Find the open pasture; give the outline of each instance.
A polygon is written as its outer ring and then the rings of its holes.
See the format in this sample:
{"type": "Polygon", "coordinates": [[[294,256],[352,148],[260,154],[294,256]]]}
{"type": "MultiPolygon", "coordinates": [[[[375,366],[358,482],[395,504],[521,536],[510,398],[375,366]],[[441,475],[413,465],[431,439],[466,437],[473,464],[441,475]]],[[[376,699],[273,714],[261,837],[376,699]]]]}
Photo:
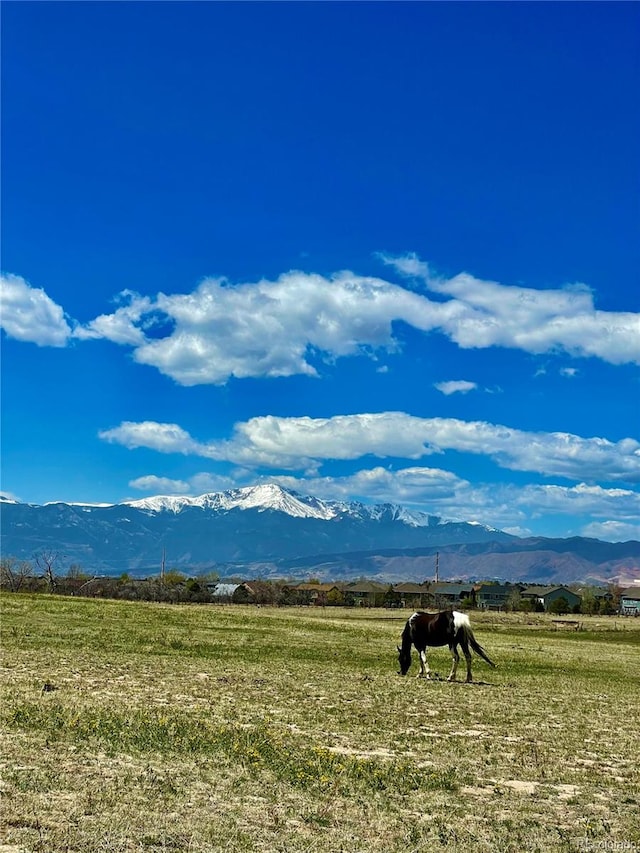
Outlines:
{"type": "MultiPolygon", "coordinates": [[[[565,851],[640,848],[640,620],[581,618],[585,631],[555,631],[548,617],[470,613],[476,637],[500,668],[492,670],[474,655],[474,684],[416,680],[417,655],[407,678],[397,676],[396,644],[409,611],[178,606],[6,594],[0,598],[2,654],[1,853],[129,851],[272,851],[334,853],[414,853],[432,851],[565,851]]],[[[429,651],[431,670],[445,678],[451,665],[447,648],[429,651]]]]}

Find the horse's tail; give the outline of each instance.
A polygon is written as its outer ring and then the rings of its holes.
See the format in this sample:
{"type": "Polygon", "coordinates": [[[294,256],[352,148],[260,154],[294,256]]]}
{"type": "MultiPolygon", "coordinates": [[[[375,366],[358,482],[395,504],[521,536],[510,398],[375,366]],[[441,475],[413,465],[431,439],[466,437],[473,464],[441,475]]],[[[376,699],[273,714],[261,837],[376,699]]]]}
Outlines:
{"type": "Polygon", "coordinates": [[[473,650],[489,664],[492,668],[496,668],[497,664],[492,661],[488,656],[482,646],[477,642],[471,629],[468,629],[467,634],[468,640],[470,645],[473,650]]]}
{"type": "Polygon", "coordinates": [[[454,611],[454,624],[456,628],[463,631],[468,643],[475,653],[484,659],[493,669],[498,666],[488,656],[485,651],[475,638],[470,622],[469,617],[465,614],[454,611]]]}

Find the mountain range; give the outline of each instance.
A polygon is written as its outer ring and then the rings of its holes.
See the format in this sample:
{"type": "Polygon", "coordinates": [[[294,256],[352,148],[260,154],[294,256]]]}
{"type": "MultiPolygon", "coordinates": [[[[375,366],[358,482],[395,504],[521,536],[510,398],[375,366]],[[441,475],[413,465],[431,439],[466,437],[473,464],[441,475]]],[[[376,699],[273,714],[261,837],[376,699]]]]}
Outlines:
{"type": "Polygon", "coordinates": [[[358,502],[325,501],[271,484],[267,484],[192,497],[160,496],[103,505],[56,503],[36,505],[0,498],[1,554],[30,561],[39,552],[57,556],[60,567],[76,564],[90,573],[116,575],[126,572],[139,576],[159,573],[163,558],[168,566],[191,574],[214,570],[220,574],[250,577],[316,577],[325,581],[365,577],[392,582],[432,580],[437,552],[440,578],[493,578],[512,581],[563,583],[580,581],[629,583],[640,576],[640,542],[613,543],[578,537],[568,539],[520,538],[478,523],[446,519],[393,504],[366,505],[358,502]]]}

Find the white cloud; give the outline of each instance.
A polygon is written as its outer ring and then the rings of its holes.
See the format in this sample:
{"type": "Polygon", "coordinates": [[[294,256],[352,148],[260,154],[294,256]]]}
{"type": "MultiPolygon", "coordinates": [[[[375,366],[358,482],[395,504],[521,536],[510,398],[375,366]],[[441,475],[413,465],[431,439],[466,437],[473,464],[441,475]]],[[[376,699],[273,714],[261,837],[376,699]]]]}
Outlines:
{"type": "Polygon", "coordinates": [[[640,315],[628,312],[603,312],[595,309],[591,290],[584,284],[569,285],[560,290],[537,290],[478,279],[464,272],[448,280],[431,274],[428,267],[422,271],[415,255],[388,260],[400,273],[407,274],[407,259],[411,275],[422,275],[428,290],[453,298],[443,304],[441,330],[462,348],[482,348],[492,346],[510,347],[537,354],[562,350],[580,357],[595,356],[614,364],[630,362],[640,363],[640,315]]]}
{"type": "Polygon", "coordinates": [[[354,495],[376,502],[389,502],[409,504],[422,504],[426,502],[441,502],[445,500],[453,500],[461,490],[469,487],[469,483],[451,472],[432,468],[412,467],[392,471],[379,466],[371,469],[360,470],[349,476],[335,477],[313,477],[301,478],[282,476],[271,478],[283,486],[309,493],[321,498],[335,500],[351,500],[354,495]]]}
{"type": "Polygon", "coordinates": [[[206,279],[191,295],[157,296],[156,307],[175,322],[174,332],[163,339],[145,342],[135,350],[136,361],[154,366],[181,384],[225,383],[230,377],[316,375],[313,356],[327,360],[379,351],[394,352],[402,345],[392,326],[398,320],[425,332],[439,331],[464,348],[509,347],[537,354],[563,350],[577,356],[595,356],[615,364],[640,360],[640,315],[595,311],[591,292],[581,285],[559,290],[539,291],[478,280],[464,273],[448,280],[429,277],[427,266],[413,257],[396,263],[399,272],[423,272],[427,288],[449,299],[436,301],[379,278],[364,277],[341,271],[330,278],[301,272],[284,273],[278,280],[232,286],[223,280],[206,279]]]}
{"type": "Polygon", "coordinates": [[[258,417],[236,424],[231,438],[222,441],[198,442],[176,424],[123,422],[119,427],[99,433],[101,438],[130,448],[147,447],[161,452],[190,454],[249,467],[264,467],[315,472],[323,460],[353,460],[370,454],[379,458],[417,459],[449,450],[487,456],[501,467],[512,470],[537,472],[546,476],[559,476],[577,480],[639,482],[640,478],[640,443],[630,437],[614,443],[604,438],[584,438],[566,433],[527,432],[485,422],[438,418],[422,419],[400,412],[338,416],[324,419],[304,417],[296,418],[258,417]]]}
{"type": "Polygon", "coordinates": [[[538,512],[557,513],[572,515],[597,515],[605,517],[615,515],[619,521],[626,522],[640,518],[640,494],[630,490],[615,488],[604,488],[600,486],[580,483],[575,486],[569,487],[554,485],[530,485],[521,489],[517,500],[519,504],[535,506],[538,512]]]}
{"type": "Polygon", "coordinates": [[[189,478],[190,489],[193,494],[198,495],[205,493],[221,491],[237,488],[238,482],[242,482],[246,479],[248,472],[243,472],[239,470],[236,472],[237,478],[206,472],[201,472],[189,478]]]}
{"type": "Polygon", "coordinates": [[[559,374],[563,376],[569,378],[573,378],[578,375],[579,371],[575,368],[570,367],[560,368],[559,374]]]}
{"type": "Polygon", "coordinates": [[[587,525],[582,529],[581,534],[583,536],[614,542],[622,542],[632,540],[640,540],[640,525],[620,522],[610,520],[603,522],[593,522],[587,525]]]}
{"type": "Polygon", "coordinates": [[[447,470],[413,467],[395,471],[379,468],[359,471],[349,476],[308,478],[282,477],[274,478],[282,485],[326,499],[350,499],[354,495],[368,501],[400,503],[448,518],[455,517],[497,527],[518,536],[532,535],[528,525],[531,518],[566,516],[599,519],[615,519],[615,521],[595,521],[581,533],[612,541],[622,538],[639,538],[640,495],[629,490],[592,487],[581,484],[574,487],[530,485],[520,486],[498,483],[474,485],[447,470]]]}
{"type": "Polygon", "coordinates": [[[534,471],[550,476],[561,476],[573,479],[600,479],[638,481],[640,477],[640,444],[630,438],[616,443],[600,438],[586,438],[564,433],[531,433],[489,423],[437,418],[423,419],[397,412],[332,417],[328,419],[259,417],[236,425],[232,440],[217,447],[229,458],[238,456],[237,461],[247,464],[252,456],[260,464],[280,465],[288,468],[313,466],[313,460],[332,459],[354,459],[370,454],[383,458],[393,457],[415,459],[449,450],[485,455],[502,467],[513,470],[534,471]],[[313,448],[313,458],[308,457],[309,448],[313,448]]]}
{"type": "Polygon", "coordinates": [[[451,395],[455,393],[466,393],[477,388],[477,383],[464,380],[452,380],[433,384],[435,388],[445,395],[451,395]]]}
{"type": "MultiPolygon", "coordinates": [[[[149,298],[125,291],[128,303],[75,329],[75,338],[102,338],[133,347],[135,361],[153,366],[182,385],[223,384],[233,377],[283,377],[297,375],[317,376],[317,361],[364,355],[372,357],[399,350],[403,344],[394,325],[400,321],[422,332],[440,332],[463,348],[509,347],[537,354],[564,351],[579,357],[595,356],[613,364],[640,362],[640,314],[596,311],[590,289],[579,284],[555,290],[537,290],[480,280],[464,272],[450,279],[434,276],[426,263],[413,254],[401,258],[379,257],[402,275],[420,280],[424,289],[437,294],[437,300],[381,278],[365,277],[344,270],[329,277],[297,271],[286,272],[274,281],[232,284],[223,279],[205,279],[191,294],[159,294],[149,298]],[[170,326],[162,337],[146,335],[152,315],[170,326]]],[[[7,333],[22,340],[64,346],[71,332],[60,307],[14,275],[6,278],[13,296],[6,314],[7,333]]]]}
{"type": "Polygon", "coordinates": [[[147,297],[142,297],[130,291],[124,291],[117,297],[126,303],[118,308],[114,313],[101,315],[84,326],[79,326],[75,329],[74,336],[80,339],[106,339],[121,345],[139,346],[145,343],[146,339],[144,332],[138,325],[145,314],[152,310],[151,300],[147,297]]]}
{"type": "Polygon", "coordinates": [[[202,455],[200,445],[191,438],[189,434],[177,425],[146,421],[144,422],[124,422],[118,427],[99,432],[99,437],[111,443],[121,444],[129,449],[142,448],[148,448],[163,453],[177,453],[202,455]]]}
{"type": "Polygon", "coordinates": [[[0,324],[8,336],[20,341],[34,343],[40,346],[63,347],[67,345],[72,330],[64,316],[63,309],[48,296],[43,289],[34,288],[20,276],[9,274],[0,276],[0,324]]]}
{"type": "Polygon", "coordinates": [[[281,377],[299,374],[314,376],[318,374],[312,359],[321,357],[327,360],[384,350],[393,351],[399,346],[392,332],[392,320],[411,316],[420,298],[407,290],[378,279],[359,277],[347,272],[335,274],[330,280],[318,275],[290,272],[276,280],[232,286],[223,280],[207,279],[191,294],[168,296],[160,293],[155,306],[176,324],[172,334],[158,340],[149,341],[136,349],[134,356],[138,362],[154,366],[183,385],[222,384],[232,377],[281,377]]]}
{"type": "Polygon", "coordinates": [[[229,490],[238,487],[238,480],[231,477],[204,472],[200,472],[183,481],[155,475],[148,475],[137,478],[129,482],[129,487],[155,495],[194,495],[198,496],[205,493],[229,490]]]}
{"type": "Polygon", "coordinates": [[[392,267],[403,275],[414,278],[418,278],[426,281],[431,278],[431,272],[428,263],[419,259],[416,253],[409,253],[403,256],[392,256],[385,253],[376,253],[376,256],[385,264],[392,267]]]}
{"type": "Polygon", "coordinates": [[[129,487],[139,490],[155,494],[170,495],[183,495],[189,493],[190,489],[190,484],[183,480],[178,480],[152,475],[147,475],[135,479],[129,482],[129,487]]]}

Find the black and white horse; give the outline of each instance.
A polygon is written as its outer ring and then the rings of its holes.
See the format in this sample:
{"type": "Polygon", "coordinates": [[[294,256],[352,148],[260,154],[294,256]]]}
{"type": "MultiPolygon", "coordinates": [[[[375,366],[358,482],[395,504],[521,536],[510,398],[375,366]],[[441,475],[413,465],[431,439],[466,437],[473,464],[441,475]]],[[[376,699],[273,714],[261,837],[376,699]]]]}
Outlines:
{"type": "Polygon", "coordinates": [[[467,682],[472,682],[470,647],[493,668],[497,665],[491,661],[484,650],[475,639],[468,615],[455,611],[445,611],[436,613],[415,612],[407,621],[402,634],[402,646],[397,648],[401,675],[406,675],[411,665],[411,645],[415,646],[420,658],[420,670],[417,677],[431,678],[426,656],[426,648],[449,645],[454,662],[447,681],[455,681],[457,668],[459,662],[458,645],[462,648],[467,664],[467,682]]]}

